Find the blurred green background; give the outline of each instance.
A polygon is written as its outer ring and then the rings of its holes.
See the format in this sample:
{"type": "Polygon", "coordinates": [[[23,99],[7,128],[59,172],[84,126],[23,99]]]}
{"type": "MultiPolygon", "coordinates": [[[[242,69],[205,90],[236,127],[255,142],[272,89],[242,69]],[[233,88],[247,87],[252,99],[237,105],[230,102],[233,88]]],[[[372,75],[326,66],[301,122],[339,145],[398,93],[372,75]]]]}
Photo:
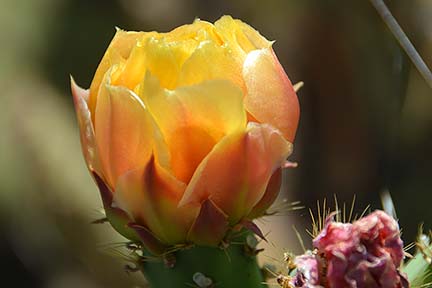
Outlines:
{"type": "MultiPolygon", "coordinates": [[[[13,287],[65,288],[70,287],[145,287],[143,276],[124,272],[124,261],[110,255],[110,251],[120,239],[107,225],[90,225],[91,221],[100,217],[101,204],[97,190],[86,169],[80,150],[78,130],[69,89],[69,73],[84,87],[88,87],[94,72],[117,27],[129,30],[150,30],[167,31],[179,25],[192,22],[196,17],[213,22],[223,14],[230,14],[249,23],[269,39],[277,40],[273,48],[293,82],[304,81],[305,85],[299,93],[302,114],[294,153],[290,159],[299,162],[299,168],[287,171],[282,196],[289,201],[301,201],[304,206],[315,208],[317,200],[332,199],[335,194],[340,202],[350,203],[353,195],[357,195],[356,212],[360,211],[369,203],[373,209],[380,208],[380,192],[389,191],[394,200],[406,244],[413,241],[419,224],[424,221],[426,228],[431,226],[432,206],[432,91],[414,68],[368,1],[316,0],[239,0],[235,1],[165,0],[0,0],[1,51],[0,56],[0,108],[0,251],[2,283],[13,280],[13,287]]],[[[394,0],[388,2],[390,8],[427,63],[432,67],[432,0],[394,0]]],[[[311,227],[307,209],[266,220],[265,228],[274,249],[272,257],[283,257],[277,252],[286,248],[298,251],[299,246],[291,227],[294,223],[303,235],[304,227],[311,227]]]]}

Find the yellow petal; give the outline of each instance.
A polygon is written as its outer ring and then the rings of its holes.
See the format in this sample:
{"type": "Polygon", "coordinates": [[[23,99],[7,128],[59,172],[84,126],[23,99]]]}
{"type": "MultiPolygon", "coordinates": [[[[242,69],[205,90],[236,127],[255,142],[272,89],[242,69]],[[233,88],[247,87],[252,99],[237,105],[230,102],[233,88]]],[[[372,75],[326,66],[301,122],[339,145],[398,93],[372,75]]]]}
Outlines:
{"type": "Polygon", "coordinates": [[[207,80],[216,79],[225,79],[230,80],[245,91],[245,85],[242,76],[242,64],[241,59],[235,58],[231,50],[224,46],[220,46],[217,42],[206,40],[208,41],[201,42],[197,48],[188,60],[184,64],[179,75],[178,86],[193,85],[207,80]]]}
{"type": "Polygon", "coordinates": [[[222,139],[207,156],[198,167],[189,184],[179,205],[186,205],[196,203],[201,203],[207,199],[211,200],[228,215],[230,223],[234,224],[249,214],[252,209],[264,196],[269,179],[273,174],[283,163],[292,150],[292,145],[282,137],[279,131],[268,125],[262,125],[250,122],[246,131],[231,134],[222,139]]]}
{"type": "Polygon", "coordinates": [[[239,20],[235,20],[230,16],[224,16],[214,23],[216,30],[223,40],[228,44],[230,48],[235,50],[236,54],[243,57],[248,53],[253,50],[269,47],[272,44],[262,36],[254,29],[248,25],[239,20]],[[238,46],[241,50],[237,48],[238,46]]]}
{"type": "Polygon", "coordinates": [[[299,105],[297,96],[290,81],[284,71],[271,48],[266,49],[256,50],[249,53],[245,61],[243,68],[243,75],[247,90],[247,94],[245,100],[245,106],[248,112],[257,120],[262,123],[268,123],[279,129],[288,141],[293,141],[297,128],[299,117],[299,105]]]}
{"type": "Polygon", "coordinates": [[[237,40],[239,44],[243,48],[245,52],[249,52],[253,50],[271,47],[272,42],[268,40],[264,37],[256,30],[249,25],[241,21],[242,20],[235,19],[238,29],[237,36],[237,40]]]}
{"type": "Polygon", "coordinates": [[[89,90],[85,90],[78,86],[75,82],[71,76],[71,86],[72,94],[80,131],[80,137],[82,149],[87,166],[90,171],[95,171],[99,173],[100,171],[99,161],[97,157],[95,140],[93,124],[91,120],[91,115],[87,103],[89,95],[89,90]]]}
{"type": "Polygon", "coordinates": [[[92,116],[96,108],[97,97],[100,86],[102,82],[107,71],[113,66],[120,63],[125,61],[129,56],[138,39],[143,36],[146,32],[129,32],[118,29],[103,57],[97,69],[90,87],[89,109],[90,109],[92,116]]]}
{"type": "Polygon", "coordinates": [[[178,208],[178,203],[182,196],[185,188],[185,184],[179,181],[155,161],[153,156],[145,166],[129,172],[119,178],[114,197],[115,204],[128,213],[135,222],[148,228],[159,239],[166,244],[172,244],[186,241],[187,234],[194,220],[199,212],[199,205],[192,204],[178,208]]]}
{"type": "Polygon", "coordinates": [[[210,22],[199,20],[201,19],[196,19],[193,24],[183,25],[167,33],[162,34],[164,38],[168,41],[181,41],[193,39],[199,42],[208,40],[212,40],[221,43],[219,36],[215,33],[213,24],[209,23],[210,22]]]}
{"type": "Polygon", "coordinates": [[[181,67],[186,60],[193,52],[197,44],[196,40],[190,39],[179,42],[171,42],[163,38],[157,39],[159,38],[150,37],[145,44],[145,48],[147,60],[147,69],[159,79],[162,87],[169,89],[174,89],[177,85],[177,80],[180,73],[181,67]]]}
{"type": "Polygon", "coordinates": [[[207,81],[194,86],[181,87],[173,91],[164,89],[159,86],[157,79],[148,74],[145,81],[142,85],[143,89],[140,94],[161,131],[169,148],[171,156],[171,165],[175,176],[182,181],[187,183],[198,165],[218,141],[227,134],[240,130],[244,130],[246,125],[246,115],[244,110],[241,90],[229,81],[223,80],[217,80],[207,81]]]}
{"type": "Polygon", "coordinates": [[[145,47],[139,44],[137,44],[132,50],[127,60],[122,62],[123,66],[119,74],[116,79],[112,79],[112,85],[117,86],[122,86],[127,88],[132,91],[143,79],[145,75],[146,67],[146,59],[145,55],[146,55],[145,47]]]}
{"type": "Polygon", "coordinates": [[[96,112],[95,127],[96,141],[104,174],[107,181],[111,188],[115,187],[118,177],[128,171],[142,166],[147,163],[152,153],[153,136],[154,132],[150,116],[146,110],[141,100],[132,92],[126,88],[110,86],[105,83],[101,88],[97,103],[96,112]]]}

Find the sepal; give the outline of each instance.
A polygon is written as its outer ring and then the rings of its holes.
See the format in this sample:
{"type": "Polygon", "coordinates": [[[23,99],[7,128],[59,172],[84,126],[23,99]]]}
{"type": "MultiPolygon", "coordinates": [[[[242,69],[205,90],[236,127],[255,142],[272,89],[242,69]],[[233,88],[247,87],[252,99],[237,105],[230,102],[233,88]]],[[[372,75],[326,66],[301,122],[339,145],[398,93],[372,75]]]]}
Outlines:
{"type": "Polygon", "coordinates": [[[128,223],[127,226],[135,231],[136,233],[139,237],[145,248],[151,253],[155,255],[162,255],[165,251],[167,248],[159,239],[145,227],[135,223],[128,223]]]}
{"type": "Polygon", "coordinates": [[[193,224],[188,234],[188,240],[196,244],[206,246],[217,246],[221,242],[225,235],[229,227],[228,216],[209,199],[207,199],[202,203],[201,208],[199,214],[193,224]]]}
{"type": "Polygon", "coordinates": [[[137,241],[140,239],[134,230],[130,229],[127,225],[130,221],[130,219],[126,212],[121,209],[116,207],[112,207],[113,198],[113,194],[111,190],[104,181],[96,172],[92,171],[93,176],[96,183],[99,189],[105,212],[107,218],[113,228],[123,236],[128,239],[133,241],[137,241]]]}

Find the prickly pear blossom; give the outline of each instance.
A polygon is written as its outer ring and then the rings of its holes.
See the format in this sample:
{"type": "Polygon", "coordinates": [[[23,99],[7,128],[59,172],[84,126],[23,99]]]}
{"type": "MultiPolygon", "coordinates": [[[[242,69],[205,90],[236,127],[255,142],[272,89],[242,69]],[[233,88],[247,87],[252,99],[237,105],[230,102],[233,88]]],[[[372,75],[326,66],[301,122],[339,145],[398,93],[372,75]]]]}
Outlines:
{"type": "Polygon", "coordinates": [[[72,90],[81,133],[83,153],[88,166],[100,189],[108,219],[117,230],[128,238],[139,238],[148,249],[160,252],[163,246],[184,243],[217,246],[225,236],[228,230],[240,223],[247,223],[263,214],[276,198],[281,182],[281,169],[291,152],[299,116],[299,106],[295,91],[272,49],[272,43],[247,24],[225,15],[213,24],[197,19],[193,24],[181,26],[167,33],[117,31],[96,72],[89,90],[80,89],[72,80],[72,90]]]}
{"type": "Polygon", "coordinates": [[[404,257],[403,244],[397,222],[383,211],[376,211],[352,223],[345,223],[335,222],[332,216],[326,219],[325,227],[313,241],[314,251],[297,257],[295,261],[297,268],[296,274],[291,280],[292,287],[300,287],[309,288],[318,287],[341,288],[351,287],[360,288],[404,288],[409,286],[406,276],[399,269],[404,257]]]}

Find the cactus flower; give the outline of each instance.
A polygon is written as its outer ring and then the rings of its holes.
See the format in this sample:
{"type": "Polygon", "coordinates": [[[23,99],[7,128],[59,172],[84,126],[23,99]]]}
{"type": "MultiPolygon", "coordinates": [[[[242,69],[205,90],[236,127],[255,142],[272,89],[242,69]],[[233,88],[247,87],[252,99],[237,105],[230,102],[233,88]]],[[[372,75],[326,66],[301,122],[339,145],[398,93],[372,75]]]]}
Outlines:
{"type": "Polygon", "coordinates": [[[342,288],[351,287],[364,288],[368,287],[385,288],[407,288],[409,284],[405,274],[400,271],[404,256],[402,239],[401,241],[398,223],[383,211],[378,210],[352,223],[342,223],[333,221],[332,216],[327,219],[324,228],[313,241],[315,249],[313,253],[309,252],[296,258],[297,272],[291,281],[292,287],[319,287],[342,288]]]}
{"type": "Polygon", "coordinates": [[[98,184],[108,219],[119,232],[132,239],[139,238],[150,251],[160,251],[167,245],[186,243],[215,246],[224,238],[228,230],[238,224],[261,216],[274,200],[280,187],[280,170],[291,152],[299,116],[298,100],[292,85],[275,55],[272,44],[247,24],[226,15],[213,24],[199,20],[166,33],[117,31],[97,69],[89,90],[83,90],[72,81],[72,91],[81,134],[82,149],[88,167],[98,184]]]}

